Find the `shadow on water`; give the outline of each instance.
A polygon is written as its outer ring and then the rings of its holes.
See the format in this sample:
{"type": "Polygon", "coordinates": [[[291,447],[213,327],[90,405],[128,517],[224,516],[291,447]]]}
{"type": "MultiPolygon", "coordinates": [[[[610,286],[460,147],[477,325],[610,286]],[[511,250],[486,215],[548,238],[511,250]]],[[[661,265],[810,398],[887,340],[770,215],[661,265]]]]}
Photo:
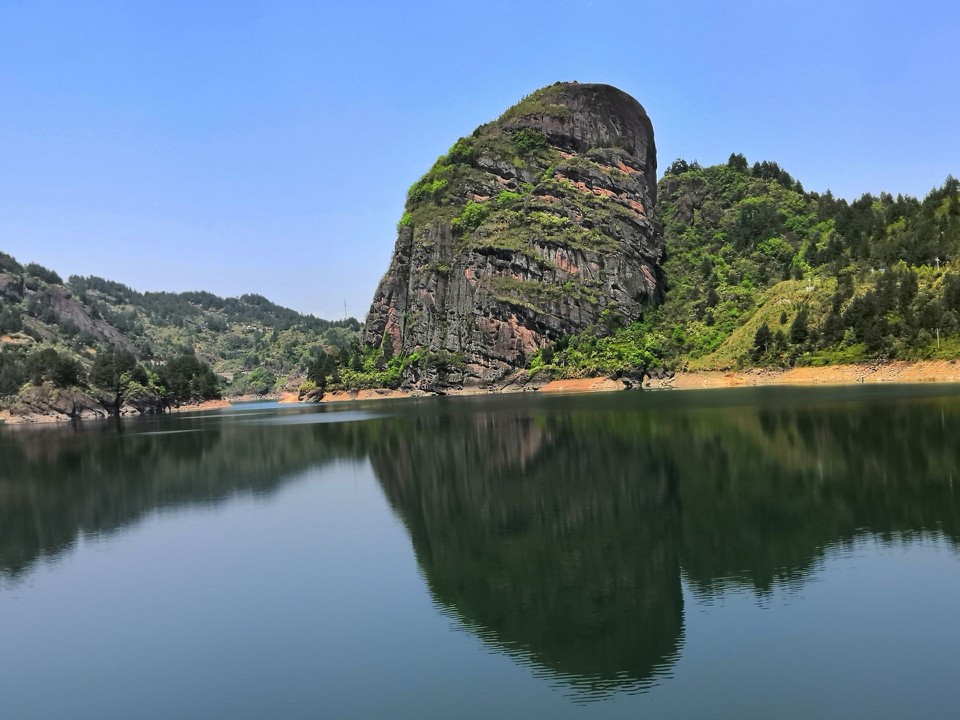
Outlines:
{"type": "Polygon", "coordinates": [[[39,560],[69,549],[80,534],[111,532],[160,507],[217,502],[240,493],[268,494],[306,468],[337,460],[369,458],[387,499],[407,528],[425,581],[438,607],[492,647],[515,656],[588,700],[616,691],[641,691],[671,669],[684,640],[682,577],[698,595],[710,596],[740,585],[762,596],[775,588],[801,585],[822,560],[826,549],[868,534],[888,542],[932,534],[960,544],[960,446],[953,440],[960,425],[960,397],[954,389],[786,390],[438,400],[363,407],[392,417],[342,416],[355,422],[311,422],[307,414],[266,416],[263,424],[213,416],[30,432],[0,431],[0,575],[20,576],[39,560]]]}

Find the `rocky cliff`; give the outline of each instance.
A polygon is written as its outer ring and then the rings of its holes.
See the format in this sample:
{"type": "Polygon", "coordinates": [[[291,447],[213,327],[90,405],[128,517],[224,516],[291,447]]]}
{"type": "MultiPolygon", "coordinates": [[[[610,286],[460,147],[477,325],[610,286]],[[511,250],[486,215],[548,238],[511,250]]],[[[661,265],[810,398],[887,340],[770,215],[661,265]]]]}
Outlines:
{"type": "Polygon", "coordinates": [[[651,217],[656,200],[656,156],[652,125],[640,103],[622,91],[607,85],[558,83],[533,93],[492,122],[457,142],[409,192],[391,264],[377,290],[364,329],[363,342],[386,357],[428,352],[435,362],[411,367],[407,384],[491,384],[524,366],[541,347],[592,325],[638,320],[646,304],[659,302],[663,287],[660,265],[664,242],[651,217]],[[434,377],[422,376],[427,367],[434,377]]]}

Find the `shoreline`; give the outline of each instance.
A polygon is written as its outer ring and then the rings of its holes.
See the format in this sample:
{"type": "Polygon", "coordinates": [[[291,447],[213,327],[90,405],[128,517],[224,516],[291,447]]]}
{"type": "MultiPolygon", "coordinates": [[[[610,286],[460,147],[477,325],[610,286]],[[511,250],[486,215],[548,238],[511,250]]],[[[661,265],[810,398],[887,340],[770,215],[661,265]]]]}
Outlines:
{"type": "MultiPolygon", "coordinates": [[[[106,420],[127,417],[139,417],[144,415],[137,413],[116,415],[108,414],[89,416],[71,417],[62,413],[54,412],[47,414],[13,415],[8,409],[2,409],[0,413],[0,425],[17,426],[28,425],[32,426],[41,425],[55,425],[68,424],[75,421],[106,420]]],[[[156,415],[176,414],[190,412],[199,412],[223,409],[229,407],[233,404],[224,398],[220,400],[212,400],[170,408],[165,412],[156,415]]]]}
{"type": "MultiPolygon", "coordinates": [[[[687,390],[766,386],[819,387],[865,384],[897,384],[960,383],[960,361],[937,360],[933,361],[897,361],[812,367],[678,371],[671,377],[645,379],[641,388],[652,390],[687,390]]],[[[623,391],[629,388],[627,382],[609,377],[593,377],[552,380],[540,383],[532,381],[524,386],[511,385],[501,389],[467,388],[449,390],[446,394],[454,397],[527,392],[554,393],[586,393],[623,391]]],[[[325,395],[318,403],[299,403],[304,404],[317,404],[432,396],[434,394],[416,390],[371,389],[355,391],[334,391],[325,395]]]]}
{"type": "MultiPolygon", "coordinates": [[[[652,390],[686,390],[768,386],[819,387],[864,384],[901,384],[960,383],[960,363],[956,360],[936,360],[932,361],[897,361],[813,367],[775,368],[754,368],[742,370],[714,370],[678,371],[671,377],[645,379],[641,388],[652,390]]],[[[167,410],[169,414],[222,410],[246,399],[274,399],[285,405],[309,405],[436,396],[436,394],[419,390],[382,389],[331,391],[318,401],[300,401],[295,392],[283,392],[274,397],[237,397],[181,406],[167,410]]],[[[448,390],[446,395],[453,397],[530,392],[550,394],[612,392],[628,389],[628,383],[609,377],[593,377],[552,380],[543,382],[531,381],[523,385],[514,384],[498,389],[472,387],[448,390]]],[[[74,420],[66,415],[11,415],[10,410],[0,410],[0,425],[31,425],[68,423],[74,420]]],[[[76,418],[81,420],[110,418],[106,417],[76,418]]]]}
{"type": "Polygon", "coordinates": [[[228,408],[233,404],[227,399],[220,399],[218,400],[210,400],[199,403],[183,405],[169,409],[166,414],[175,414],[187,412],[194,412],[207,411],[228,408]]]}
{"type": "Polygon", "coordinates": [[[839,365],[816,367],[809,366],[789,368],[755,368],[743,370],[724,370],[678,371],[673,378],[644,381],[644,388],[659,389],[697,389],[757,386],[820,386],[866,384],[897,384],[960,383],[960,362],[953,360],[932,360],[928,361],[896,361],[839,365]]]}

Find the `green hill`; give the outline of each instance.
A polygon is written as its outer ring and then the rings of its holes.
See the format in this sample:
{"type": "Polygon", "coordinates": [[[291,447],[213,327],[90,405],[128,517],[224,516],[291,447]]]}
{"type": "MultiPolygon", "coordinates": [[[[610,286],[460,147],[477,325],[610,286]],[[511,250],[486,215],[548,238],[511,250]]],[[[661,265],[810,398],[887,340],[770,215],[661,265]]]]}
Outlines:
{"type": "Polygon", "coordinates": [[[722,369],[753,366],[823,365],[870,360],[952,358],[960,353],[960,182],[951,177],[924,198],[867,194],[852,202],[806,190],[775,162],[749,164],[742,155],[732,155],[726,164],[708,167],[680,160],[673,163],[659,183],[659,214],[667,255],[662,265],[667,284],[663,303],[640,322],[621,327],[614,318],[541,350],[530,367],[558,376],[589,375],[662,366],[689,369],[722,369]]]}
{"type": "Polygon", "coordinates": [[[10,256],[0,252],[0,399],[9,405],[32,387],[48,386],[53,389],[78,389],[95,399],[115,402],[118,394],[130,398],[129,389],[172,405],[226,395],[263,394],[298,387],[313,362],[329,353],[346,351],[355,346],[359,323],[354,319],[327,321],[282,307],[257,294],[225,299],[206,292],[139,292],[119,283],[96,277],[71,276],[66,283],[54,272],[35,264],[22,265],[10,256]]]}

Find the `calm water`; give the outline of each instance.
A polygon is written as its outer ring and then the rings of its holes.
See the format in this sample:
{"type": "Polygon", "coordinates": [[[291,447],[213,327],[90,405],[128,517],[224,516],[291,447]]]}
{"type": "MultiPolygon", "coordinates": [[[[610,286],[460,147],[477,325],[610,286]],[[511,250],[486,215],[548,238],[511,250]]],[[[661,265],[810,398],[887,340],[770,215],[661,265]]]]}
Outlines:
{"type": "Polygon", "coordinates": [[[306,409],[253,404],[223,412],[63,428],[0,428],[0,718],[27,718],[957,718],[960,704],[960,388],[752,390],[439,399],[306,409]]]}

